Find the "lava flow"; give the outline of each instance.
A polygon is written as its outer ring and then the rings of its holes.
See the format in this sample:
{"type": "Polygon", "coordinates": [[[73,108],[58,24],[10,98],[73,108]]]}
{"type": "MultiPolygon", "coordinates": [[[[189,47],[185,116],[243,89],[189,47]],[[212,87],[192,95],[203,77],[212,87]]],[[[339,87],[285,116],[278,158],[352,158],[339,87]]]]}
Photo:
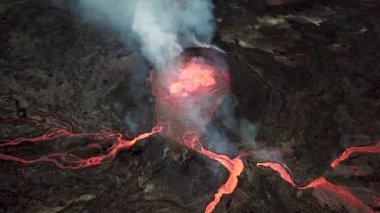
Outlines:
{"type": "Polygon", "coordinates": [[[154,127],[151,131],[139,135],[131,140],[127,140],[123,139],[123,135],[119,133],[112,133],[104,135],[99,132],[87,133],[74,133],[64,128],[51,125],[42,121],[28,118],[15,119],[4,119],[0,120],[1,123],[8,122],[26,122],[41,125],[46,125],[51,128],[45,133],[40,136],[32,138],[27,138],[23,137],[7,141],[0,144],[0,148],[18,145],[21,143],[38,143],[45,142],[64,137],[83,137],[90,136],[95,137],[99,140],[109,140],[116,139],[116,142],[108,149],[106,154],[83,159],[78,156],[68,153],[62,152],[53,153],[34,159],[25,159],[17,156],[0,153],[0,159],[2,160],[18,162],[24,164],[33,164],[43,162],[53,163],[58,167],[64,169],[76,169],[99,165],[100,164],[112,160],[120,150],[132,147],[136,143],[153,135],[161,131],[162,127],[158,125],[154,127]]]}
{"type": "MultiPolygon", "coordinates": [[[[267,167],[279,173],[281,178],[293,186],[301,190],[313,189],[316,195],[317,199],[321,199],[320,202],[325,203],[331,208],[335,208],[334,204],[331,204],[331,201],[327,200],[333,197],[346,207],[349,212],[374,212],[371,208],[362,201],[353,195],[349,190],[342,186],[335,185],[327,180],[323,177],[319,177],[307,185],[305,186],[298,186],[291,177],[287,171],[281,164],[273,162],[263,162],[255,164],[258,166],[267,167]],[[323,200],[323,196],[318,196],[318,192],[320,194],[330,194],[329,198],[323,200]]],[[[362,152],[375,153],[379,153],[380,140],[376,145],[372,146],[356,147],[352,147],[345,150],[341,156],[340,156],[331,163],[333,169],[335,169],[340,162],[348,158],[351,154],[356,153],[362,152]]]]}
{"type": "Polygon", "coordinates": [[[244,166],[242,161],[239,156],[232,159],[227,156],[223,155],[217,154],[206,149],[205,149],[199,141],[199,137],[200,135],[196,133],[192,133],[184,136],[183,140],[187,147],[213,160],[218,161],[222,165],[228,170],[230,174],[227,180],[223,185],[219,187],[217,193],[215,193],[214,200],[210,202],[207,206],[205,210],[206,213],[209,213],[213,211],[215,207],[220,201],[221,197],[226,194],[231,194],[237,186],[238,182],[238,176],[243,172],[244,166]]]}
{"type": "Polygon", "coordinates": [[[331,163],[331,167],[335,169],[340,163],[340,162],[345,160],[355,153],[363,153],[361,152],[368,153],[380,153],[380,140],[378,143],[372,146],[353,147],[350,147],[345,150],[340,156],[331,163]]]}

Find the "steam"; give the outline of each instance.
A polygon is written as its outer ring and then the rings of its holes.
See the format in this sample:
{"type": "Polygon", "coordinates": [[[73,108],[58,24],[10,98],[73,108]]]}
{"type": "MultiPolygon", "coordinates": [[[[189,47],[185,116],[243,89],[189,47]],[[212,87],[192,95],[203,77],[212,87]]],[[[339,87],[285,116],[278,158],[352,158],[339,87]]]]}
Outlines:
{"type": "Polygon", "coordinates": [[[213,7],[210,0],[80,0],[78,3],[78,12],[87,19],[101,23],[110,26],[124,34],[130,36],[132,31],[135,38],[141,46],[142,53],[155,65],[159,67],[166,63],[170,59],[179,55],[185,46],[208,46],[211,40],[214,32],[214,24],[212,11],[213,7]]]}
{"type": "MultiPolygon", "coordinates": [[[[139,47],[146,58],[159,70],[167,62],[171,59],[181,54],[184,48],[193,46],[211,48],[224,52],[210,44],[214,33],[215,24],[213,14],[213,6],[211,0],[80,0],[76,1],[64,0],[52,0],[56,5],[63,6],[68,6],[85,20],[116,30],[124,36],[126,44],[132,44],[139,47]]],[[[255,144],[255,138],[257,134],[257,126],[245,120],[241,120],[236,117],[234,110],[238,103],[234,98],[226,97],[226,101],[224,101],[216,115],[220,120],[225,128],[240,135],[243,142],[253,144],[253,149],[258,148],[255,144]]],[[[125,114],[124,119],[131,132],[137,132],[143,126],[140,121],[142,116],[149,114],[147,105],[144,99],[145,95],[140,89],[146,84],[146,69],[139,69],[131,72],[131,76],[132,80],[129,85],[130,89],[134,95],[133,97],[136,107],[125,114]]],[[[228,138],[222,129],[208,125],[209,121],[204,119],[198,108],[194,107],[185,117],[203,131],[210,142],[211,147],[222,153],[228,153],[233,152],[233,148],[228,142],[228,138]]],[[[258,154],[261,150],[256,150],[258,154]]]]}
{"type": "MultiPolygon", "coordinates": [[[[76,13],[85,21],[99,25],[103,28],[108,28],[119,32],[123,36],[126,46],[138,47],[146,58],[159,70],[171,59],[181,54],[184,48],[192,46],[206,47],[210,47],[210,43],[214,33],[214,27],[213,6],[210,0],[80,0],[76,1],[66,0],[52,0],[57,6],[67,8],[76,13]]],[[[144,124],[141,118],[149,115],[150,112],[145,99],[146,95],[143,91],[146,83],[147,72],[148,68],[144,68],[138,67],[130,73],[131,80],[128,85],[133,94],[133,102],[136,104],[124,115],[124,120],[130,131],[137,132],[144,124]]]]}

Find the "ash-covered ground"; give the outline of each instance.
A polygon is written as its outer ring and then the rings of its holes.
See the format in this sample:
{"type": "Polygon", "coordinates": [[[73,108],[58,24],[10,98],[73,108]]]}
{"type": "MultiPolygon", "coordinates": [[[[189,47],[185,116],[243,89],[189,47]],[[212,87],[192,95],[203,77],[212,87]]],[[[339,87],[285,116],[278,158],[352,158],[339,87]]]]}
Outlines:
{"type": "MultiPolygon", "coordinates": [[[[317,200],[311,191],[297,190],[270,170],[256,166],[256,162],[274,159],[286,166],[297,183],[304,185],[321,176],[326,177],[332,183],[345,186],[371,208],[379,211],[380,183],[380,158],[378,154],[362,154],[349,158],[339,170],[331,170],[330,163],[348,147],[374,145],[380,138],[380,42],[380,4],[377,0],[295,1],[260,1],[238,0],[228,1],[216,0],[214,9],[217,25],[214,43],[227,53],[232,77],[232,97],[237,104],[235,111],[236,117],[254,123],[258,133],[254,141],[241,141],[232,132],[227,148],[209,144],[210,149],[232,156],[254,150],[260,155],[243,157],[245,168],[233,193],[223,197],[214,212],[346,212],[345,207],[330,208],[317,200]]],[[[74,132],[108,131],[127,132],[132,136],[150,130],[154,124],[154,100],[148,80],[152,66],[135,45],[128,45],[128,36],[112,29],[83,20],[69,10],[55,6],[46,0],[0,1],[0,118],[28,117],[43,120],[50,124],[69,128],[74,132]],[[125,116],[139,121],[132,130],[126,121],[125,116]]],[[[64,170],[47,163],[27,165],[6,161],[0,161],[0,212],[202,212],[218,188],[226,180],[227,172],[221,165],[164,138],[155,136],[135,145],[130,149],[121,151],[113,161],[99,166],[77,170],[64,170]]],[[[86,145],[92,138],[68,138],[42,143],[28,143],[18,146],[1,148],[0,152],[32,159],[55,151],[76,153],[82,156],[92,156],[101,153],[102,149],[89,149],[86,145]]],[[[0,137],[1,141],[21,137],[35,137],[47,131],[45,126],[13,122],[0,124],[0,137]]],[[[213,123],[221,122],[216,118],[213,123]]]]}

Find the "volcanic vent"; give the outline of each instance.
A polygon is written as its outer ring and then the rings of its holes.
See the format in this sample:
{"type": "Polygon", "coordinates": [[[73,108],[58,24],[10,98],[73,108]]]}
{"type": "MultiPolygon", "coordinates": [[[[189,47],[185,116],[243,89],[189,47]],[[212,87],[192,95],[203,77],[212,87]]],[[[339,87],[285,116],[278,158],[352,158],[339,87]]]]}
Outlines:
{"type": "Polygon", "coordinates": [[[230,76],[227,70],[226,62],[221,53],[214,50],[203,48],[187,49],[183,55],[174,59],[158,71],[152,71],[150,83],[156,99],[155,112],[156,119],[158,123],[167,125],[167,129],[164,131],[167,136],[175,141],[180,142],[186,133],[194,132],[203,133],[207,124],[212,118],[214,112],[221,102],[229,92],[230,86],[230,76]]]}

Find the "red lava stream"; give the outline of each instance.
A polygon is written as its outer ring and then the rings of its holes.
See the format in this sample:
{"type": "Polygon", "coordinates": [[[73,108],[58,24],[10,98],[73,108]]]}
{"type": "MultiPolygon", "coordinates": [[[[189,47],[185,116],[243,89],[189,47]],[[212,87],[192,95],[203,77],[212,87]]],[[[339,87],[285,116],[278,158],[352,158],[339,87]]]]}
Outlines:
{"type": "MultiPolygon", "coordinates": [[[[18,162],[24,164],[32,164],[44,162],[53,163],[58,167],[64,169],[76,169],[99,165],[102,163],[111,161],[117,154],[120,150],[129,148],[138,142],[158,133],[163,131],[163,127],[157,124],[151,131],[142,134],[130,140],[123,139],[122,134],[115,133],[104,136],[100,132],[86,133],[72,133],[62,128],[55,127],[44,134],[34,138],[19,138],[7,141],[0,144],[0,148],[19,145],[22,143],[38,143],[50,141],[63,137],[74,137],[78,138],[86,136],[100,137],[106,140],[116,139],[116,142],[108,149],[106,154],[92,157],[86,159],[82,159],[74,155],[66,153],[53,153],[40,157],[36,159],[28,160],[16,156],[4,154],[0,154],[1,160],[18,162]]],[[[187,147],[213,160],[217,161],[229,171],[230,175],[224,184],[218,188],[213,200],[206,207],[205,212],[212,212],[221,199],[222,195],[230,194],[234,191],[238,183],[238,176],[243,172],[244,166],[242,161],[239,156],[235,158],[231,158],[227,156],[215,153],[204,148],[196,137],[191,140],[187,140],[187,147]]],[[[321,188],[330,192],[337,196],[341,197],[352,203],[358,208],[370,212],[374,211],[343,187],[335,185],[330,182],[323,177],[317,179],[305,186],[298,186],[293,180],[288,172],[281,164],[273,162],[261,162],[256,165],[270,168],[279,173],[281,178],[293,186],[301,190],[321,188]]],[[[379,142],[373,146],[351,147],[345,150],[342,155],[338,157],[332,167],[335,169],[339,164],[342,161],[357,153],[379,153],[379,142]]],[[[36,120],[31,120],[21,119],[21,121],[42,124],[36,120]]],[[[9,121],[4,119],[0,122],[9,121]]],[[[16,119],[11,121],[17,121],[16,119]]]]}
{"type": "MultiPolygon", "coordinates": [[[[305,186],[298,186],[291,177],[287,170],[279,163],[271,162],[262,162],[255,164],[258,166],[271,168],[273,170],[279,173],[281,178],[293,186],[301,190],[321,188],[333,194],[337,197],[345,200],[352,204],[351,209],[357,209],[358,211],[371,212],[375,212],[362,201],[356,197],[348,190],[344,187],[335,185],[327,180],[323,177],[318,178],[313,181],[305,186]]],[[[341,162],[347,159],[352,155],[358,153],[380,153],[380,141],[374,145],[370,146],[352,147],[347,148],[339,157],[332,161],[331,166],[334,170],[338,167],[341,162]]]]}

